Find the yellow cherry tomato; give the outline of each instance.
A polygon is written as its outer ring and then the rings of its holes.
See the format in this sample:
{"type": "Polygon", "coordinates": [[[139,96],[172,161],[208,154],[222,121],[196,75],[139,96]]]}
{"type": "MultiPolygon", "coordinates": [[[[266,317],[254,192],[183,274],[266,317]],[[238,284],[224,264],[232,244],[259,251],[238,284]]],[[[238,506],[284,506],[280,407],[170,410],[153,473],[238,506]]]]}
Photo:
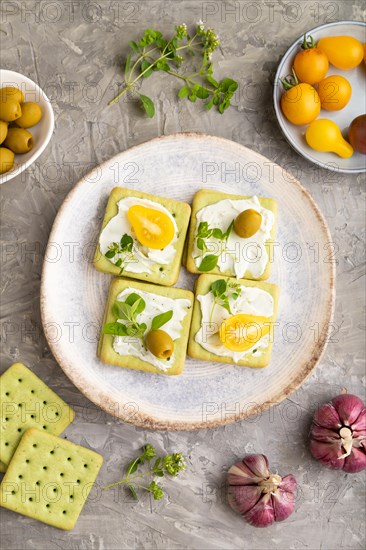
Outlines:
{"type": "Polygon", "coordinates": [[[318,46],[326,55],[330,63],[337,68],[344,70],[349,70],[354,68],[360,64],[364,56],[364,52],[363,45],[355,38],[351,36],[336,36],[332,37],[326,37],[319,40],[318,46]]]}
{"type": "Polygon", "coordinates": [[[135,233],[138,240],[142,245],[152,249],[163,249],[171,242],[174,237],[175,232],[175,228],[173,223],[169,216],[162,211],[140,205],[135,205],[130,207],[127,213],[127,217],[135,233]]]}
{"type": "Polygon", "coordinates": [[[353,147],[344,139],[338,126],[334,121],[327,119],[317,119],[310,124],[307,129],[305,135],[306,140],[309,146],[315,150],[323,152],[333,152],[343,158],[350,158],[353,154],[353,147]]]}
{"type": "Polygon", "coordinates": [[[263,337],[269,333],[270,329],[270,321],[268,317],[257,316],[246,314],[238,314],[230,317],[222,322],[219,331],[220,340],[227,349],[238,352],[245,351],[251,348],[263,337]]]}
{"type": "Polygon", "coordinates": [[[302,46],[302,50],[298,52],[294,60],[294,69],[299,81],[312,85],[321,81],[325,76],[328,70],[329,64],[326,54],[320,49],[316,45],[312,37],[306,38],[305,34],[302,46]]]}
{"type": "Polygon", "coordinates": [[[297,83],[291,87],[288,80],[284,79],[282,82],[286,90],[281,97],[280,103],[283,114],[290,122],[296,125],[301,125],[308,124],[318,117],[321,107],[320,100],[317,91],[310,85],[306,83],[297,83]]]}
{"type": "Polygon", "coordinates": [[[318,89],[318,95],[319,95],[322,108],[329,111],[337,111],[343,109],[348,103],[352,94],[352,88],[348,80],[342,76],[338,75],[331,75],[322,80],[319,84],[318,89]]]}
{"type": "Polygon", "coordinates": [[[366,43],[364,43],[363,45],[364,51],[364,53],[363,60],[366,65],[366,43]]]}

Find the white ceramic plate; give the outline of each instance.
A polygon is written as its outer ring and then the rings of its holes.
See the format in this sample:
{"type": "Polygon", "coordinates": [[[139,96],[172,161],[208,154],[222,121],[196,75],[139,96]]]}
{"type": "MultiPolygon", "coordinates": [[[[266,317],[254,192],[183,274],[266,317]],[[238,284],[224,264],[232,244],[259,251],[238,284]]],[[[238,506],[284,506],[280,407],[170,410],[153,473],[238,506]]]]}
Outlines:
{"type": "Polygon", "coordinates": [[[33,136],[34,146],[28,153],[21,155],[15,155],[14,164],[13,169],[0,176],[0,184],[4,183],[18,175],[31,165],[42,153],[51,139],[54,127],[54,113],[50,101],[42,90],[37,84],[27,77],[19,73],[10,70],[0,69],[0,88],[7,86],[14,86],[22,91],[26,101],[30,101],[37,102],[41,107],[43,114],[42,118],[37,125],[29,129],[33,136]]]}
{"type": "MultiPolygon", "coordinates": [[[[349,159],[344,159],[333,153],[323,153],[314,150],[307,145],[304,135],[307,126],[296,126],[287,121],[280,108],[280,100],[283,90],[280,79],[290,74],[296,54],[299,50],[304,36],[300,36],[287,51],[279,64],[275,78],[274,93],[274,107],[279,124],[285,136],[294,149],[304,157],[317,165],[339,172],[357,173],[366,171],[366,156],[356,152],[349,159]]],[[[353,119],[362,114],[366,114],[366,66],[363,62],[353,70],[342,71],[330,65],[327,75],[339,74],[348,79],[352,87],[352,98],[345,108],[337,112],[326,111],[322,110],[318,118],[328,118],[337,123],[346,139],[348,135],[348,129],[353,119]]],[[[366,24],[361,22],[344,21],[325,24],[308,31],[306,34],[312,36],[316,42],[322,37],[331,36],[347,35],[355,37],[363,43],[366,39],[366,24]]]]}
{"type": "MultiPolygon", "coordinates": [[[[74,384],[92,401],[110,413],[124,420],[146,427],[160,429],[190,429],[212,427],[244,418],[281,401],[302,383],[317,363],[327,340],[334,299],[334,268],[331,240],[325,221],[314,202],[303,187],[278,166],[264,157],[236,143],[220,138],[197,134],[178,134],[156,139],[121,153],[95,169],[69,193],[55,220],[46,252],[41,284],[41,311],[45,333],[54,356],[74,384]],[[109,193],[116,184],[190,202],[195,192],[204,187],[235,194],[268,196],[278,200],[278,243],[275,249],[273,281],[281,286],[279,314],[271,365],[264,369],[253,369],[187,359],[184,373],[176,377],[150,374],[101,364],[96,355],[97,343],[111,277],[96,271],[91,263],[109,193]]],[[[192,289],[196,277],[182,268],[177,286],[192,289]]]]}

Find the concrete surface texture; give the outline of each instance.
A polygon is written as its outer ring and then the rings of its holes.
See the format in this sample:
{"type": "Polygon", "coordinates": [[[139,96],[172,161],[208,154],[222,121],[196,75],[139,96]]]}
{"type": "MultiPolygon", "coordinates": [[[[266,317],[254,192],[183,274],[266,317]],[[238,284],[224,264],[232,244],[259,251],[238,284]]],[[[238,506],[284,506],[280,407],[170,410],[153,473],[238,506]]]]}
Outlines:
{"type": "Polygon", "coordinates": [[[77,410],[77,418],[64,434],[74,442],[89,446],[104,455],[105,461],[98,481],[73,532],[63,532],[5,510],[1,514],[1,544],[5,549],[92,549],[109,550],[121,548],[168,549],[261,549],[274,548],[302,549],[365,548],[364,477],[325,469],[310,457],[307,435],[315,406],[338,394],[343,386],[364,398],[365,384],[364,355],[365,328],[364,315],[365,236],[364,227],[364,175],[341,175],[317,168],[297,155],[286,142],[277,125],[271,102],[273,79],[277,64],[289,45],[305,31],[330,20],[365,20],[366,6],[362,0],[244,2],[137,0],[79,2],[2,0],[0,8],[1,67],[21,72],[36,81],[48,94],[55,110],[56,126],[52,142],[33,167],[1,187],[2,247],[2,371],[17,359],[25,363],[77,410]],[[215,430],[186,433],[149,432],[122,423],[102,412],[74,388],[50,353],[42,332],[39,310],[39,291],[43,255],[54,217],[65,196],[87,170],[119,152],[154,137],[179,131],[200,131],[229,138],[262,153],[294,174],[313,195],[326,217],[332,235],[337,266],[337,297],[333,330],[325,355],[306,383],[286,401],[255,418],[215,430]],[[214,55],[218,76],[232,76],[239,81],[239,92],[223,118],[215,111],[206,112],[197,104],[176,100],[178,84],[168,76],[155,75],[142,86],[155,101],[158,110],[154,119],[144,117],[133,102],[122,102],[110,108],[106,105],[122,82],[120,65],[128,50],[128,41],[138,38],[146,27],[158,28],[169,34],[178,23],[193,24],[201,19],[218,32],[222,46],[214,55]],[[248,452],[266,453],[280,474],[294,473],[299,483],[295,513],[285,522],[261,531],[248,525],[228,507],[225,494],[225,473],[231,464],[248,452]],[[182,451],[187,458],[188,470],[178,479],[165,481],[168,497],[157,503],[145,496],[136,504],[123,492],[100,491],[100,487],[119,478],[125,466],[147,440],[163,452],[182,451]]]}

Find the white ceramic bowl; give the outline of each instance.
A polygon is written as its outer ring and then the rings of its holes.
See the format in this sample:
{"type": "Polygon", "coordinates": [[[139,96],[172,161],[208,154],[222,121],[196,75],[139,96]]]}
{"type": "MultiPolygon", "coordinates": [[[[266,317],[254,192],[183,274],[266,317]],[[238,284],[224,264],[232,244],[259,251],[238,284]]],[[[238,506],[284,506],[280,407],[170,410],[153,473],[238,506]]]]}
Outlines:
{"type": "MultiPolygon", "coordinates": [[[[366,171],[366,156],[356,152],[349,159],[343,159],[334,153],[318,152],[309,147],[305,139],[306,126],[297,126],[290,123],[284,116],[280,107],[280,101],[283,91],[280,79],[290,74],[295,56],[300,49],[300,44],[303,39],[303,35],[293,43],[284,55],[278,67],[275,78],[274,93],[274,107],[279,124],[286,138],[290,144],[297,152],[308,160],[320,166],[334,171],[348,173],[358,173],[366,171]]],[[[343,71],[330,65],[326,75],[341,75],[348,79],[352,87],[352,96],[346,107],[339,111],[328,111],[322,110],[318,118],[325,118],[330,119],[337,123],[343,135],[347,139],[348,129],[352,120],[358,116],[366,113],[365,97],[366,87],[366,66],[363,62],[353,70],[343,71]]],[[[366,23],[354,21],[339,21],[322,25],[306,32],[307,36],[311,35],[317,43],[321,37],[347,35],[352,36],[365,43],[366,23]]]]}
{"type": "Polygon", "coordinates": [[[0,69],[0,88],[7,86],[14,86],[22,91],[26,101],[33,101],[38,103],[41,107],[43,114],[41,121],[35,126],[29,129],[33,136],[34,142],[33,148],[28,153],[21,155],[15,155],[14,165],[13,169],[0,176],[0,184],[2,184],[18,175],[31,165],[42,153],[51,139],[54,127],[54,113],[50,101],[42,90],[37,84],[27,77],[19,73],[10,70],[0,69]]]}

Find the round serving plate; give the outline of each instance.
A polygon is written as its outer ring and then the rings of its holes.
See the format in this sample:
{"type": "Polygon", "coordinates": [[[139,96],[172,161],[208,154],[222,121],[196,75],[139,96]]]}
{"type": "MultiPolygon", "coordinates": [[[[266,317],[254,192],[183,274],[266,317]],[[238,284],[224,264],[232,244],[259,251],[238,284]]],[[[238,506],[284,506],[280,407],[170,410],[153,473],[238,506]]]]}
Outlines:
{"type": "MultiPolygon", "coordinates": [[[[251,150],[231,141],[207,135],[182,133],[158,138],[121,153],[96,168],[79,182],[68,195],[58,213],[48,243],[43,268],[41,291],[41,311],[44,330],[54,356],[66,374],[85,396],[107,412],[123,420],[151,429],[186,430],[213,427],[233,422],[257,413],[284,399],[303,383],[318,361],[326,344],[334,303],[334,260],[330,234],[320,211],[306,190],[281,167],[251,150]],[[254,369],[195,360],[187,357],[184,373],[179,376],[156,375],[102,364],[95,354],[111,277],[94,269],[92,260],[107,200],[112,188],[118,185],[184,201],[191,202],[195,192],[202,188],[219,190],[227,193],[273,197],[278,203],[278,233],[274,249],[272,281],[281,287],[280,304],[271,363],[265,369],[254,369]]],[[[182,267],[177,287],[192,289],[196,278],[182,267]]]]}
{"type": "MultiPolygon", "coordinates": [[[[283,93],[283,87],[279,79],[291,74],[294,58],[299,51],[303,38],[303,34],[293,43],[283,56],[276,72],[273,96],[275,112],[280,126],[286,138],[292,147],[301,155],[308,160],[324,168],[334,171],[348,173],[358,173],[366,171],[366,156],[356,152],[349,159],[344,159],[333,153],[318,152],[309,147],[305,139],[305,132],[308,125],[300,126],[293,125],[285,118],[280,107],[280,99],[283,93]]],[[[330,111],[322,110],[318,118],[327,118],[336,122],[346,140],[348,139],[348,129],[352,121],[358,116],[366,113],[365,104],[366,82],[366,64],[362,61],[359,66],[352,70],[340,70],[330,64],[327,75],[342,75],[350,82],[352,89],[352,95],[348,105],[339,111],[330,111]]],[[[311,35],[317,43],[322,37],[347,35],[352,36],[361,42],[365,42],[366,28],[366,23],[355,21],[338,21],[319,26],[308,31],[306,35],[311,35]]]]}

